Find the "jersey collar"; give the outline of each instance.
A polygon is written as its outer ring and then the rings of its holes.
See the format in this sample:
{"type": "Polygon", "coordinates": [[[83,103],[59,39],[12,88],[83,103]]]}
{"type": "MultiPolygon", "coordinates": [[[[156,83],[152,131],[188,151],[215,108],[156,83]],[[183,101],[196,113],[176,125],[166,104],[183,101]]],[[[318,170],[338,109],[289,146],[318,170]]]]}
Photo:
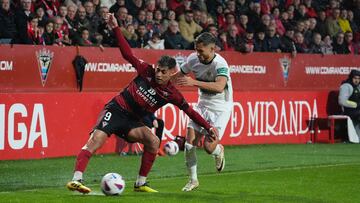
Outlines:
{"type": "Polygon", "coordinates": [[[217,55],[215,54],[217,53],[215,53],[213,58],[211,59],[212,60],[207,63],[199,62],[205,65],[207,65],[211,64],[217,55]]]}

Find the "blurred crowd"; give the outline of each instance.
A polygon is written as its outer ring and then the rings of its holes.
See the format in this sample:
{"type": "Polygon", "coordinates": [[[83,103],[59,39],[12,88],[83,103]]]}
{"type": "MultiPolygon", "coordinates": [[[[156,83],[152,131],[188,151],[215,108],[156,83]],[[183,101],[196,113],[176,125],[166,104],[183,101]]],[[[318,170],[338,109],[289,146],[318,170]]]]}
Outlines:
{"type": "Polygon", "coordinates": [[[159,49],[193,49],[193,41],[200,32],[209,31],[217,37],[216,47],[218,51],[223,50],[239,51],[244,53],[259,52],[313,53],[318,54],[360,54],[360,0],[66,0],[0,0],[0,44],[28,44],[70,46],[74,45],[85,46],[115,46],[113,33],[106,23],[109,12],[113,13],[116,17],[124,35],[132,48],[159,49]]]}

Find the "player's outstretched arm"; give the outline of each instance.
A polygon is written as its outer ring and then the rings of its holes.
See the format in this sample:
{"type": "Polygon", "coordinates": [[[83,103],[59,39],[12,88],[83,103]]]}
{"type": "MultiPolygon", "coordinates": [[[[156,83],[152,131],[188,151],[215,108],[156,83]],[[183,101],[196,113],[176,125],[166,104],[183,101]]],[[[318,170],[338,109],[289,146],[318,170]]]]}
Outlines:
{"type": "Polygon", "coordinates": [[[173,88],[173,99],[170,103],[174,104],[175,105],[180,109],[184,111],[189,117],[191,119],[196,123],[202,127],[208,132],[210,137],[214,138],[218,137],[218,133],[216,129],[217,128],[212,127],[207,121],[188,104],[181,93],[175,88],[173,88]]]}
{"type": "Polygon", "coordinates": [[[189,107],[183,110],[189,117],[191,119],[196,123],[201,126],[205,129],[206,129],[209,134],[210,137],[214,138],[218,137],[218,132],[216,128],[211,126],[205,119],[191,107],[189,105],[189,107]]]}
{"type": "Polygon", "coordinates": [[[178,77],[176,81],[176,84],[182,86],[193,86],[197,87],[201,89],[207,90],[212,92],[219,93],[223,92],[227,82],[227,77],[225,76],[217,76],[215,82],[205,82],[193,79],[193,78],[186,76],[184,77],[178,77]]]}
{"type": "Polygon", "coordinates": [[[126,60],[134,66],[134,68],[138,69],[141,65],[142,64],[140,60],[136,57],[133,54],[131,48],[123,35],[116,19],[114,16],[114,14],[108,14],[108,25],[112,28],[117,40],[117,44],[119,48],[124,59],[126,60]]]}

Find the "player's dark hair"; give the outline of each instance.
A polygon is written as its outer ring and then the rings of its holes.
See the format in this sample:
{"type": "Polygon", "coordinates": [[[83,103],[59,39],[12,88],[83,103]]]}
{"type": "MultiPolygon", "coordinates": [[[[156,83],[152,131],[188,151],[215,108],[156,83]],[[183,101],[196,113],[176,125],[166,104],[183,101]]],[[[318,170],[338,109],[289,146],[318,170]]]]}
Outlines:
{"type": "Polygon", "coordinates": [[[158,61],[158,65],[162,67],[168,67],[168,69],[171,69],[176,67],[176,60],[174,58],[167,55],[163,55],[158,61]]]}
{"type": "Polygon", "coordinates": [[[203,43],[206,46],[210,44],[214,44],[216,43],[216,39],[214,35],[208,32],[203,32],[205,33],[201,33],[195,40],[195,44],[203,43]]]}

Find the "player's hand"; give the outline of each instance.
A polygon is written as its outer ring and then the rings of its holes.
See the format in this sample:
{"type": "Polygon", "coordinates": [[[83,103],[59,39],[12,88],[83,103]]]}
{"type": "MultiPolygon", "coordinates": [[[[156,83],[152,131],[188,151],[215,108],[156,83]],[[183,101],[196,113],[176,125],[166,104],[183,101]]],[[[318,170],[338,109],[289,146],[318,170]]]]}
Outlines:
{"type": "Polygon", "coordinates": [[[154,118],[153,123],[154,128],[158,128],[158,122],[156,118],[155,120],[154,118]]]}
{"type": "Polygon", "coordinates": [[[196,81],[192,78],[187,76],[183,76],[185,77],[181,77],[177,78],[176,83],[177,85],[184,86],[194,86],[196,81]]]}
{"type": "MultiPolygon", "coordinates": [[[[182,71],[178,71],[170,75],[170,81],[174,84],[176,85],[177,81],[177,79],[184,76],[181,72],[182,71]]],[[[180,69],[178,67],[175,68],[180,69]]]]}
{"type": "Polygon", "coordinates": [[[100,44],[99,47],[102,52],[105,50],[104,46],[100,44]]]}
{"type": "Polygon", "coordinates": [[[108,13],[107,16],[108,22],[107,22],[109,26],[113,29],[117,27],[118,27],[118,23],[116,18],[115,18],[114,14],[110,13],[108,13]]]}
{"type": "Polygon", "coordinates": [[[218,130],[216,129],[218,128],[212,127],[208,130],[209,134],[209,137],[215,140],[218,138],[219,134],[218,130]]]}

